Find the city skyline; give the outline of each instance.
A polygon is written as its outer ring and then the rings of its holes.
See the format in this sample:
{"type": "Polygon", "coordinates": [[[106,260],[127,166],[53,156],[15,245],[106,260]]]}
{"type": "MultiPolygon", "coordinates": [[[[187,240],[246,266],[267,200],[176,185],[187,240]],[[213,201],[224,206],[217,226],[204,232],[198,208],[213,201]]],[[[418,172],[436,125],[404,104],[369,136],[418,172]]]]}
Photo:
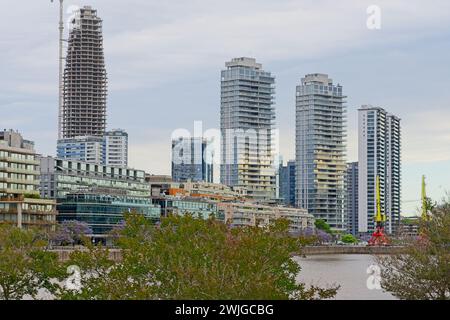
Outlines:
{"type": "MultiPolygon", "coordinates": [[[[448,47],[448,34],[442,26],[449,26],[448,3],[442,2],[431,8],[413,1],[411,7],[426,10],[429,14],[426,19],[414,15],[414,10],[397,7],[384,1],[379,2],[383,17],[382,29],[374,31],[366,28],[366,1],[351,7],[344,6],[344,11],[358,18],[358,23],[336,26],[336,35],[332,40],[356,41],[359,45],[341,46],[336,44],[330,48],[320,44],[304,53],[303,49],[314,43],[312,39],[299,37],[298,45],[287,45],[294,52],[288,54],[284,46],[292,31],[280,18],[286,16],[288,22],[300,20],[302,9],[308,9],[317,14],[318,9],[308,3],[302,5],[294,1],[283,1],[275,5],[264,3],[250,15],[250,22],[245,22],[243,15],[235,17],[242,25],[262,26],[264,14],[274,10],[272,25],[275,32],[286,31],[287,35],[276,42],[282,52],[272,49],[255,40],[256,35],[250,31],[240,41],[248,39],[249,44],[238,49],[230,47],[235,44],[225,35],[223,21],[234,12],[223,7],[206,9],[197,14],[192,12],[182,19],[178,16],[184,5],[176,4],[174,13],[169,14],[163,4],[134,2],[133,10],[155,7],[160,9],[162,22],[147,25],[143,15],[119,26],[114,20],[119,17],[120,5],[113,9],[103,1],[88,2],[105,17],[105,56],[110,76],[110,98],[108,104],[108,114],[112,127],[123,127],[130,132],[130,165],[154,173],[170,173],[170,132],[180,127],[192,129],[194,120],[205,121],[204,128],[218,128],[220,101],[217,74],[224,62],[236,56],[253,56],[273,73],[277,80],[277,95],[275,102],[283,159],[289,160],[294,158],[295,123],[292,119],[295,112],[295,86],[306,73],[324,72],[345,87],[348,98],[349,145],[347,161],[357,161],[357,107],[362,104],[382,105],[400,117],[404,128],[403,167],[403,200],[420,199],[420,176],[426,173],[430,196],[440,200],[449,177],[450,153],[447,146],[450,140],[447,118],[449,97],[445,89],[450,80],[441,70],[440,64],[448,63],[448,56],[440,55],[432,61],[426,60],[428,50],[448,47]],[[224,18],[214,24],[230,44],[221,52],[214,48],[215,43],[211,38],[197,51],[189,49],[184,57],[185,44],[181,43],[178,51],[171,46],[176,34],[173,28],[184,24],[194,28],[196,37],[206,33],[198,28],[210,12],[224,18]],[[431,47],[424,48],[409,43],[407,38],[420,29],[418,36],[429,40],[431,47]],[[142,62],[143,57],[161,66],[153,68],[143,62],[143,71],[137,70],[136,65],[142,62]],[[126,41],[125,36],[143,43],[125,48],[119,40],[126,41]],[[146,56],[146,49],[155,48],[158,54],[146,56]],[[191,72],[200,66],[202,71],[200,77],[191,72]],[[342,58],[333,57],[327,50],[335,54],[349,54],[342,58]],[[342,39],[338,32],[353,30],[342,39]],[[167,111],[172,108],[180,112],[178,117],[167,111]],[[167,117],[174,120],[163,127],[167,117]],[[143,116],[138,119],[132,115],[141,112],[143,116]],[[169,54],[169,58],[162,57],[165,49],[169,54]],[[416,90],[428,87],[430,92],[416,90]],[[201,64],[209,54],[211,59],[201,64]],[[441,22],[432,22],[430,16],[441,22]],[[414,21],[417,25],[406,27],[414,21]],[[189,107],[189,114],[183,113],[189,107]],[[342,66],[336,67],[337,60],[342,66]],[[177,94],[171,95],[173,89],[177,94]]],[[[0,67],[8,73],[16,68],[22,72],[14,73],[11,81],[1,76],[0,81],[5,91],[0,96],[1,112],[18,107],[27,108],[29,119],[21,113],[1,115],[0,126],[18,130],[35,141],[37,152],[54,155],[55,146],[57,110],[57,10],[55,6],[34,3],[27,6],[25,22],[34,24],[24,32],[35,39],[29,44],[31,51],[11,60],[7,57],[24,48],[17,41],[23,34],[16,30],[0,43],[3,52],[0,67]],[[23,67],[14,66],[16,61],[24,62],[23,67]],[[35,62],[39,57],[46,57],[40,64],[35,62]]],[[[327,28],[341,19],[331,4],[325,15],[327,28]]],[[[403,204],[408,214],[421,203],[403,204]]],[[[12,4],[10,20],[21,11],[12,4]]],[[[324,31],[320,29],[312,34],[325,36],[324,31]]],[[[68,5],[77,3],[67,0],[68,5]]],[[[313,13],[313,22],[318,19],[313,13]]]]}

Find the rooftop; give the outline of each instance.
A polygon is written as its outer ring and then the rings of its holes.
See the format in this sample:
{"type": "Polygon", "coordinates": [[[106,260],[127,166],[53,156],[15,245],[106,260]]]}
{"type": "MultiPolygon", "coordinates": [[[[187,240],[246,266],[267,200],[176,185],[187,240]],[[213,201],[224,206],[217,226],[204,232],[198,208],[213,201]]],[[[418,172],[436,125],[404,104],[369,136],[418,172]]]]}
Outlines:
{"type": "Polygon", "coordinates": [[[225,66],[228,68],[237,67],[245,67],[254,68],[258,70],[262,69],[262,64],[258,63],[257,63],[255,58],[244,57],[241,57],[237,58],[233,58],[230,62],[226,62],[225,66]]]}

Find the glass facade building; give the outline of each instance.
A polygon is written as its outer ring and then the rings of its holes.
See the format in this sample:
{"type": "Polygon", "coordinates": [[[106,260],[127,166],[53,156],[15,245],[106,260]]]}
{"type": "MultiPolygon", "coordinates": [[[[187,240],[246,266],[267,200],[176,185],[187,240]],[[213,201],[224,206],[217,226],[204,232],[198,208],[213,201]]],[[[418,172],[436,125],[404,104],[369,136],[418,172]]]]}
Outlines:
{"type": "Polygon", "coordinates": [[[180,138],[172,140],[172,178],[174,182],[184,182],[188,181],[197,182],[207,182],[212,183],[214,178],[214,174],[213,170],[214,166],[213,159],[208,157],[208,142],[206,139],[197,137],[180,137],[180,138]]]}
{"type": "Polygon", "coordinates": [[[58,221],[75,220],[86,223],[93,231],[92,238],[106,238],[112,229],[124,220],[124,213],[131,212],[135,212],[143,215],[155,223],[160,220],[161,210],[159,206],[153,204],[149,198],[142,198],[112,195],[105,195],[86,193],[69,194],[64,198],[58,200],[57,209],[59,213],[58,217],[58,221]]]}
{"type": "Polygon", "coordinates": [[[296,185],[296,170],[295,161],[290,160],[285,166],[281,164],[279,169],[280,191],[280,197],[284,205],[291,206],[293,207],[297,205],[296,200],[296,195],[295,191],[296,185]]]}
{"type": "Polygon", "coordinates": [[[347,231],[356,237],[358,234],[358,162],[352,162],[347,164],[346,179],[346,201],[347,223],[347,231]]]}
{"type": "Polygon", "coordinates": [[[104,163],[105,154],[104,141],[102,137],[89,137],[79,137],[75,138],[65,139],[58,140],[57,145],[57,157],[62,159],[87,162],[92,163],[104,163]]]}
{"type": "Polygon", "coordinates": [[[126,167],[128,163],[128,135],[124,130],[117,129],[106,132],[103,137],[95,136],[89,136],[61,139],[57,141],[57,158],[69,160],[79,161],[109,166],[126,167]]]}
{"type": "Polygon", "coordinates": [[[235,58],[225,64],[227,69],[221,72],[221,183],[226,185],[243,187],[247,189],[249,197],[258,200],[271,200],[276,198],[276,179],[274,163],[274,123],[275,119],[274,98],[274,87],[275,79],[270,72],[264,71],[261,64],[257,63],[254,58],[235,58]]]}
{"type": "Polygon", "coordinates": [[[346,116],[345,97],[342,90],[342,86],[333,84],[332,80],[325,74],[308,74],[302,80],[296,91],[296,189],[298,206],[306,209],[318,219],[323,219],[335,230],[346,231],[346,223],[344,203],[345,197],[346,147],[345,143],[346,129],[346,116]]]}

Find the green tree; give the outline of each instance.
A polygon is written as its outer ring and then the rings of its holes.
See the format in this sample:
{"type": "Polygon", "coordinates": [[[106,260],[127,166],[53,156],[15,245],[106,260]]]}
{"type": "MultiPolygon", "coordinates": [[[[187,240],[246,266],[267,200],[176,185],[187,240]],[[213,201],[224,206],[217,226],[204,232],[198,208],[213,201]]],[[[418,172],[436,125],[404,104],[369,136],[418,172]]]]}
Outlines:
{"type": "Polygon", "coordinates": [[[350,244],[356,243],[359,241],[351,234],[345,234],[341,237],[341,241],[345,243],[350,244]]]}
{"type": "Polygon", "coordinates": [[[212,218],[207,220],[196,219],[191,216],[173,216],[162,219],[161,223],[156,227],[141,215],[133,213],[126,215],[126,222],[117,243],[122,250],[122,258],[120,262],[112,264],[106,255],[99,255],[94,246],[87,252],[74,254],[70,262],[80,266],[87,278],[83,280],[83,289],[61,298],[86,299],[272,299],[317,299],[334,297],[338,287],[322,288],[314,286],[306,288],[305,284],[295,282],[301,267],[291,257],[294,252],[298,252],[300,245],[299,240],[288,236],[288,222],[280,220],[266,228],[256,227],[232,228],[212,218]]]}
{"type": "Polygon", "coordinates": [[[384,289],[401,299],[418,299],[423,300],[446,299],[450,299],[450,201],[448,199],[433,209],[430,221],[421,221],[421,235],[418,240],[408,245],[406,253],[388,256],[378,258],[382,270],[381,274],[382,278],[381,284],[384,289]]]}
{"type": "Polygon", "coordinates": [[[58,267],[57,254],[46,251],[47,242],[41,238],[41,234],[34,230],[26,230],[20,229],[10,224],[0,224],[0,299],[7,300],[20,300],[27,296],[35,298],[39,289],[48,289],[51,293],[57,286],[50,281],[53,277],[57,276],[59,271],[58,267]]]}
{"type": "Polygon", "coordinates": [[[331,229],[329,225],[325,220],[321,219],[316,219],[315,222],[315,226],[316,228],[324,231],[330,234],[332,233],[331,229]]]}

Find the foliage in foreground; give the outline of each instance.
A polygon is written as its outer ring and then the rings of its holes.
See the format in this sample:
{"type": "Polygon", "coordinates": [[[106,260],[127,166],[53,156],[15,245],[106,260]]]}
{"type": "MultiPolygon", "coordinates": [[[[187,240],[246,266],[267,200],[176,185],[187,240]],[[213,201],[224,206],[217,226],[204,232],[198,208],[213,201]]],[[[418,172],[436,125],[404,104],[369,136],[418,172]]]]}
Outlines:
{"type": "Polygon", "coordinates": [[[433,208],[431,220],[421,222],[420,228],[421,234],[419,238],[408,246],[407,251],[403,254],[382,257],[378,258],[380,264],[382,268],[382,279],[381,284],[383,288],[399,298],[411,300],[415,299],[424,300],[450,300],[450,199],[433,208]]]}
{"type": "Polygon", "coordinates": [[[330,288],[308,287],[296,281],[296,277],[300,270],[298,263],[291,259],[291,255],[299,250],[299,240],[288,236],[288,221],[279,221],[267,228],[254,227],[232,228],[213,219],[206,220],[175,216],[163,219],[160,225],[156,227],[140,215],[132,213],[126,215],[126,223],[116,244],[123,250],[122,262],[114,263],[110,260],[108,250],[90,245],[90,251],[82,252],[74,252],[68,264],[80,266],[82,278],[82,289],[78,291],[60,290],[58,297],[64,299],[297,299],[321,299],[333,297],[339,287],[330,288]]]}
{"type": "Polygon", "coordinates": [[[40,233],[33,230],[23,230],[9,224],[1,223],[0,226],[0,300],[19,300],[27,297],[35,298],[38,293],[39,289],[47,289],[51,291],[55,287],[50,280],[58,275],[58,264],[57,255],[46,250],[47,246],[47,242],[43,240],[40,233]]]}

